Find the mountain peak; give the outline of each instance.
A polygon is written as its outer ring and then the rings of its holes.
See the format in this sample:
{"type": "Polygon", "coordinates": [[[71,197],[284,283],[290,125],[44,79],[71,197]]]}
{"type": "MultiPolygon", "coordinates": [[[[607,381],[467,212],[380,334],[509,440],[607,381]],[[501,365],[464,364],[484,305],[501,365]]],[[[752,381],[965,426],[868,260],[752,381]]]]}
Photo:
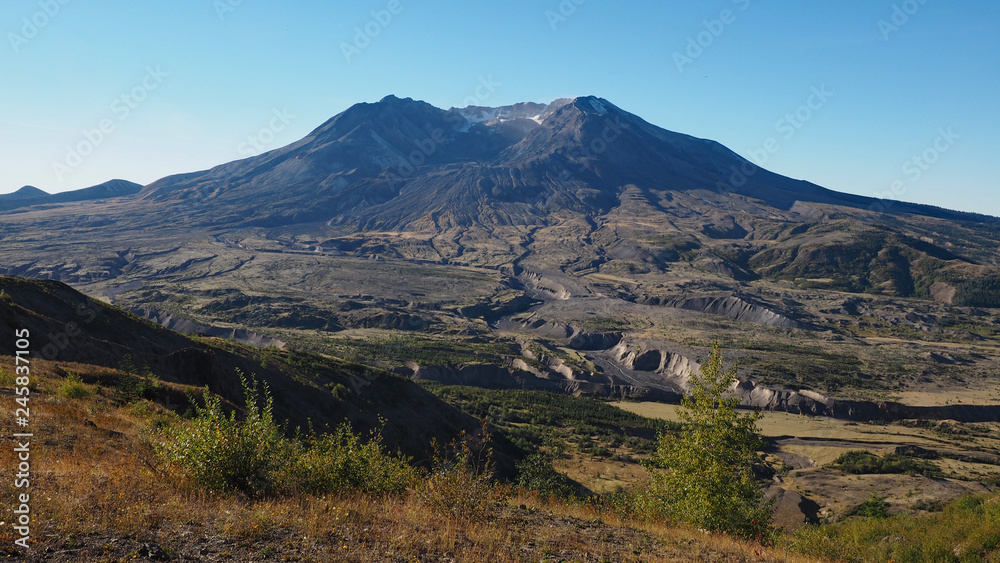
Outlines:
{"type": "Polygon", "coordinates": [[[381,104],[390,104],[402,102],[413,102],[414,100],[409,97],[404,98],[400,98],[393,94],[389,94],[381,99],[378,103],[381,104]]]}
{"type": "Polygon", "coordinates": [[[576,98],[572,101],[572,105],[579,109],[585,113],[596,113],[602,115],[609,113],[611,108],[618,109],[605,99],[594,96],[585,96],[576,98]]]}
{"type": "Polygon", "coordinates": [[[30,199],[44,197],[50,195],[46,192],[33,186],[27,185],[14,192],[3,196],[8,199],[30,199]]]}

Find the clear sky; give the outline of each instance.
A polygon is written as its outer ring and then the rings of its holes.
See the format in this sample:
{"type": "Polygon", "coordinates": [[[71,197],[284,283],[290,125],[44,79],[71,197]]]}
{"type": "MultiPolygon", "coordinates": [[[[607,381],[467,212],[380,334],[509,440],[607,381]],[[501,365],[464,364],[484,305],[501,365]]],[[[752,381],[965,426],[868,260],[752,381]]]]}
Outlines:
{"type": "Polygon", "coordinates": [[[614,2],[607,0],[353,0],[349,2],[309,0],[1,0],[0,13],[0,194],[30,184],[52,193],[85,187],[117,177],[145,184],[169,174],[199,170],[293,142],[355,102],[374,102],[389,94],[420,99],[437,106],[496,105],[587,95],[601,96],[661,127],[718,141],[774,171],[838,190],[1000,215],[1000,108],[1000,3],[984,0],[690,0],[614,2]]]}

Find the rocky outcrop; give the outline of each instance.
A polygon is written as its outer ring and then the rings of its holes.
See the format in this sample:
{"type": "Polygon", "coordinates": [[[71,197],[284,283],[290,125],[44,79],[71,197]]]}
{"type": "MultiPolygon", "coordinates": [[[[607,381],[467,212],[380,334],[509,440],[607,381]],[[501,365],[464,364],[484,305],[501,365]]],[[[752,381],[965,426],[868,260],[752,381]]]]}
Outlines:
{"type": "Polygon", "coordinates": [[[611,358],[615,363],[624,369],[636,371],[651,372],[669,380],[682,389],[686,389],[688,381],[693,371],[701,368],[698,364],[682,354],[654,348],[645,349],[638,344],[625,342],[620,342],[608,351],[611,358]]]}
{"type": "Polygon", "coordinates": [[[1000,405],[967,405],[913,406],[891,401],[859,401],[834,399],[809,390],[794,391],[762,387],[751,381],[743,381],[735,386],[734,392],[741,397],[741,406],[758,409],[859,421],[882,421],[887,422],[910,419],[939,420],[954,420],[960,422],[987,422],[1000,421],[1000,405]]]}
{"type": "Polygon", "coordinates": [[[557,300],[568,300],[572,295],[565,286],[554,280],[541,274],[525,270],[516,277],[523,284],[525,288],[539,296],[544,298],[546,297],[557,300]]]}
{"type": "Polygon", "coordinates": [[[613,347],[622,341],[624,334],[618,331],[598,332],[588,331],[577,325],[551,322],[539,317],[530,317],[515,324],[518,328],[527,330],[540,336],[558,340],[565,340],[568,347],[575,350],[588,351],[605,350],[613,347]]]}
{"type": "Polygon", "coordinates": [[[734,295],[723,297],[703,297],[674,299],[651,296],[642,296],[636,302],[651,305],[666,306],[724,316],[739,321],[750,322],[767,326],[799,329],[814,330],[813,326],[793,319],[783,314],[773,311],[762,305],[756,304],[734,295]]]}
{"type": "Polygon", "coordinates": [[[834,416],[834,408],[835,400],[808,390],[795,391],[762,387],[751,381],[741,381],[734,387],[733,392],[741,398],[741,406],[751,408],[758,408],[764,410],[772,410],[817,416],[834,416]]]}
{"type": "Polygon", "coordinates": [[[621,342],[624,336],[623,332],[589,332],[580,330],[575,332],[570,338],[569,343],[569,347],[575,350],[591,351],[609,349],[621,342]]]}
{"type": "Polygon", "coordinates": [[[680,395],[655,389],[625,384],[613,378],[598,376],[591,380],[576,378],[559,377],[558,373],[546,373],[531,367],[521,360],[514,360],[508,367],[494,364],[475,364],[459,366],[434,366],[425,368],[411,362],[406,367],[397,369],[396,372],[415,380],[429,380],[448,385],[461,385],[497,389],[512,389],[543,390],[571,394],[577,396],[590,396],[614,399],[627,399],[673,402],[679,401],[680,395]]]}

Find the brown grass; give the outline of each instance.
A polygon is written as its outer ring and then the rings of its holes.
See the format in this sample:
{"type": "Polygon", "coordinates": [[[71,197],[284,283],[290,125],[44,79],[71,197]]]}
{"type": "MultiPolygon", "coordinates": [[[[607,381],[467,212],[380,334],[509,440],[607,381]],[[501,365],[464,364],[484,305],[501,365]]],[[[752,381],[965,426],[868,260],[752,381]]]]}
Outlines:
{"type": "MultiPolygon", "coordinates": [[[[53,393],[61,379],[48,364],[35,369],[41,391],[32,395],[32,479],[33,549],[27,561],[123,561],[148,553],[152,544],[177,558],[204,559],[318,561],[461,561],[471,562],[558,561],[813,561],[728,538],[661,524],[624,521],[583,504],[549,502],[519,491],[489,519],[442,514],[412,492],[398,496],[374,497],[361,495],[305,496],[260,500],[208,494],[157,458],[151,445],[153,420],[167,418],[163,407],[150,403],[116,406],[106,395],[96,394],[84,399],[68,399],[53,393]]],[[[9,524],[0,525],[0,556],[14,552],[9,524]]],[[[9,479],[0,486],[0,502],[11,505],[15,491],[9,479]]],[[[0,467],[13,467],[13,448],[0,448],[0,467]]]]}

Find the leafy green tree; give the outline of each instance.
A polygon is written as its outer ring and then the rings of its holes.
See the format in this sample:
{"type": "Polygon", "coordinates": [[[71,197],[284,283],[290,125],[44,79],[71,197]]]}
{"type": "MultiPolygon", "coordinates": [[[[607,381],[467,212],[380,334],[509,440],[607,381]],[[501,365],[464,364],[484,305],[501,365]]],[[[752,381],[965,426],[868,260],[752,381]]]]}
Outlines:
{"type": "Polygon", "coordinates": [[[678,433],[660,433],[656,452],[649,463],[652,479],[646,501],[651,512],[709,530],[725,532],[746,539],[768,541],[772,531],[770,527],[771,508],[755,478],[753,469],[763,443],[757,424],[761,416],[759,411],[740,413],[737,409],[740,399],[726,395],[736,378],[736,367],[724,370],[720,346],[716,342],[707,362],[702,365],[700,374],[693,374],[690,381],[691,393],[683,398],[679,416],[684,425],[678,433]]]}

